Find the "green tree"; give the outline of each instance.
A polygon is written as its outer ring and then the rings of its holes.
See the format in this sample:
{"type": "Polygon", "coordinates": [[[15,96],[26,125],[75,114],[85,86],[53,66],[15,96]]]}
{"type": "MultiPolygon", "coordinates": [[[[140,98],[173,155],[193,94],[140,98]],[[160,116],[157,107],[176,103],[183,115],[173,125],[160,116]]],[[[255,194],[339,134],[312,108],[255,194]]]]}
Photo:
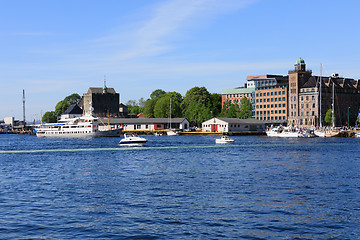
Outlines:
{"type": "Polygon", "coordinates": [[[250,100],[245,97],[240,100],[240,109],[239,118],[251,118],[252,116],[252,104],[250,100]]]}
{"type": "Polygon", "coordinates": [[[200,126],[201,123],[209,119],[213,116],[212,110],[207,106],[203,103],[199,102],[193,102],[189,104],[186,110],[187,118],[189,117],[191,120],[192,125],[200,126]]]}
{"type": "Polygon", "coordinates": [[[157,101],[156,99],[149,99],[145,102],[144,106],[144,110],[143,112],[145,116],[145,117],[149,118],[153,118],[154,116],[154,108],[157,101]]]}
{"type": "Polygon", "coordinates": [[[64,100],[62,100],[56,104],[55,109],[55,113],[56,117],[58,117],[71,105],[67,104],[64,100]]]}
{"type": "Polygon", "coordinates": [[[164,90],[160,89],[156,89],[158,90],[154,90],[150,95],[150,98],[145,101],[142,99],[143,108],[143,112],[146,118],[151,118],[155,117],[154,110],[156,103],[160,98],[161,97],[167,94],[164,90]]]}
{"type": "Polygon", "coordinates": [[[238,118],[240,115],[240,108],[238,104],[233,104],[228,101],[227,100],[224,104],[224,105],[220,114],[221,117],[236,118],[238,118]]]}
{"type": "Polygon", "coordinates": [[[222,98],[221,94],[215,93],[214,93],[210,95],[211,103],[211,107],[212,115],[211,117],[217,116],[221,113],[222,105],[222,98]]]}
{"type": "Polygon", "coordinates": [[[125,104],[128,108],[128,112],[131,114],[135,114],[136,115],[142,112],[143,112],[144,108],[143,109],[144,103],[145,102],[143,98],[142,98],[140,99],[139,100],[139,101],[134,100],[130,100],[125,104]]]}
{"type": "MultiPolygon", "coordinates": [[[[211,95],[205,87],[194,87],[187,91],[183,101],[181,105],[183,116],[189,120],[193,124],[199,125],[200,123],[207,120],[213,116],[211,115],[217,114],[216,109],[213,108],[213,102],[211,101],[217,99],[216,95],[213,96],[213,99],[211,95]]],[[[214,105],[216,105],[215,101],[214,105]]]]}
{"type": "Polygon", "coordinates": [[[56,116],[54,111],[47,111],[49,112],[45,112],[45,113],[42,117],[42,122],[51,123],[56,123],[57,121],[57,116],[56,116]]]}
{"type": "Polygon", "coordinates": [[[165,91],[161,89],[156,89],[158,90],[154,90],[150,95],[150,99],[155,99],[161,96],[162,95],[166,94],[166,93],[165,91]]]}
{"type": "Polygon", "coordinates": [[[333,120],[332,113],[332,109],[328,109],[328,111],[326,113],[325,118],[325,122],[329,125],[333,123],[334,121],[335,123],[335,116],[333,120]]]}
{"type": "Polygon", "coordinates": [[[168,93],[163,95],[159,97],[155,104],[154,109],[154,117],[157,118],[165,118],[169,117],[170,109],[170,98],[171,100],[171,117],[181,117],[182,115],[180,105],[182,101],[182,95],[176,92],[170,92],[168,93]]]}
{"type": "Polygon", "coordinates": [[[144,108],[146,102],[144,98],[140,98],[138,101],[138,105],[140,108],[144,108]]]}
{"type": "Polygon", "coordinates": [[[81,98],[79,94],[75,93],[66,97],[62,100],[56,104],[55,109],[55,113],[56,117],[58,117],[71,105],[75,103],[78,103],[81,98]]]}

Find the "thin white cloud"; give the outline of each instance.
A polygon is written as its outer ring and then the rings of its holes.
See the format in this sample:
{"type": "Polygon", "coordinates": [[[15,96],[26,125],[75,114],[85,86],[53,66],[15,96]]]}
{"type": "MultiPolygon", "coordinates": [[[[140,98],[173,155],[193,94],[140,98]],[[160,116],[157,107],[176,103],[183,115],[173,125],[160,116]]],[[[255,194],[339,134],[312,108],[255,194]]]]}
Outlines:
{"type": "Polygon", "coordinates": [[[161,5],[157,5],[151,11],[149,19],[143,19],[140,23],[136,24],[132,23],[132,27],[125,28],[131,30],[124,33],[118,33],[93,41],[92,44],[97,43],[99,47],[118,47],[119,51],[112,51],[113,56],[107,56],[107,58],[111,58],[118,61],[158,55],[163,54],[177,47],[174,42],[177,38],[186,37],[186,30],[194,30],[194,26],[198,26],[206,23],[217,16],[228,12],[237,10],[245,7],[256,0],[226,0],[222,1],[212,0],[191,0],[187,1],[181,0],[168,1],[161,5]]]}

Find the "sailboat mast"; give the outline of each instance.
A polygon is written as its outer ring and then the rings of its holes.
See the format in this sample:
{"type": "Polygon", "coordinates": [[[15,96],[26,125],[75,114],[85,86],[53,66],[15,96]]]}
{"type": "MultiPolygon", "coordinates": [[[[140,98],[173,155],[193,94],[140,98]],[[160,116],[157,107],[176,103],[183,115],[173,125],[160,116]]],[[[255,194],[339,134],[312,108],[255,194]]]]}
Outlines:
{"type": "Polygon", "coordinates": [[[320,127],[322,127],[322,101],[321,97],[322,91],[322,64],[320,64],[320,80],[319,95],[319,111],[320,123],[320,127]]]}
{"type": "Polygon", "coordinates": [[[333,87],[332,91],[333,89],[332,96],[333,94],[332,99],[332,127],[334,128],[335,127],[334,112],[334,94],[335,96],[334,91],[334,80],[332,81],[333,83],[333,87]]]}
{"type": "Polygon", "coordinates": [[[25,91],[23,88],[23,125],[24,127],[26,122],[25,113],[25,91]]]}
{"type": "Polygon", "coordinates": [[[171,96],[170,99],[170,108],[169,112],[170,110],[169,117],[169,126],[170,124],[169,129],[171,129],[171,96]]]}

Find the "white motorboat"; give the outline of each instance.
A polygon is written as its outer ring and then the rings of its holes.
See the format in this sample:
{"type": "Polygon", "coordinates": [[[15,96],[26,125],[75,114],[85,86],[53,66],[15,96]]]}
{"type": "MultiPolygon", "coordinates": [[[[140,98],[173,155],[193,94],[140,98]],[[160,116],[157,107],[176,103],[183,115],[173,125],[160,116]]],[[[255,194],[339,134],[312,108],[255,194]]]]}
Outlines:
{"type": "Polygon", "coordinates": [[[277,137],[290,138],[295,138],[299,137],[299,133],[296,131],[284,131],[277,137]]]}
{"type": "Polygon", "coordinates": [[[235,141],[226,135],[222,136],[220,139],[216,139],[216,144],[229,144],[234,142],[235,141]]]}
{"type": "Polygon", "coordinates": [[[179,132],[177,132],[173,130],[170,130],[166,132],[168,136],[176,136],[180,135],[179,132]]]}
{"type": "Polygon", "coordinates": [[[120,146],[143,146],[147,141],[147,139],[140,137],[137,136],[132,134],[124,134],[124,138],[119,141],[120,146]]]}
{"type": "Polygon", "coordinates": [[[283,127],[279,126],[281,127],[276,127],[269,129],[271,130],[266,131],[267,136],[274,137],[292,138],[296,138],[299,137],[299,133],[297,129],[296,128],[288,127],[283,127]]]}
{"type": "Polygon", "coordinates": [[[360,138],[360,132],[355,132],[355,136],[356,138],[360,138]]]}
{"type": "Polygon", "coordinates": [[[278,137],[281,132],[282,132],[282,128],[280,127],[274,127],[272,128],[267,131],[266,132],[267,136],[274,137],[278,137]]]}

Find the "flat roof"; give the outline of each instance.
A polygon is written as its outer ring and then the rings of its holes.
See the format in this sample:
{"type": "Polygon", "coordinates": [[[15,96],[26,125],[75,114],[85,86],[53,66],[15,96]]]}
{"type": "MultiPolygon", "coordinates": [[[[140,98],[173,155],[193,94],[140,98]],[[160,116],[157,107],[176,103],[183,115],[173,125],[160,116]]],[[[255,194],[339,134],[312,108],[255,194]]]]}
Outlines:
{"type": "Polygon", "coordinates": [[[232,89],[228,89],[222,90],[222,94],[247,94],[251,93],[255,91],[255,88],[236,88],[232,89]]]}
{"type": "MultiPolygon", "coordinates": [[[[111,123],[109,124],[168,124],[169,122],[169,118],[110,118],[109,122],[111,123]]],[[[188,120],[185,118],[171,118],[171,123],[181,123],[188,120]]],[[[108,120],[108,118],[100,118],[99,120],[100,124],[102,122],[106,124],[107,124],[108,120]]]]}

